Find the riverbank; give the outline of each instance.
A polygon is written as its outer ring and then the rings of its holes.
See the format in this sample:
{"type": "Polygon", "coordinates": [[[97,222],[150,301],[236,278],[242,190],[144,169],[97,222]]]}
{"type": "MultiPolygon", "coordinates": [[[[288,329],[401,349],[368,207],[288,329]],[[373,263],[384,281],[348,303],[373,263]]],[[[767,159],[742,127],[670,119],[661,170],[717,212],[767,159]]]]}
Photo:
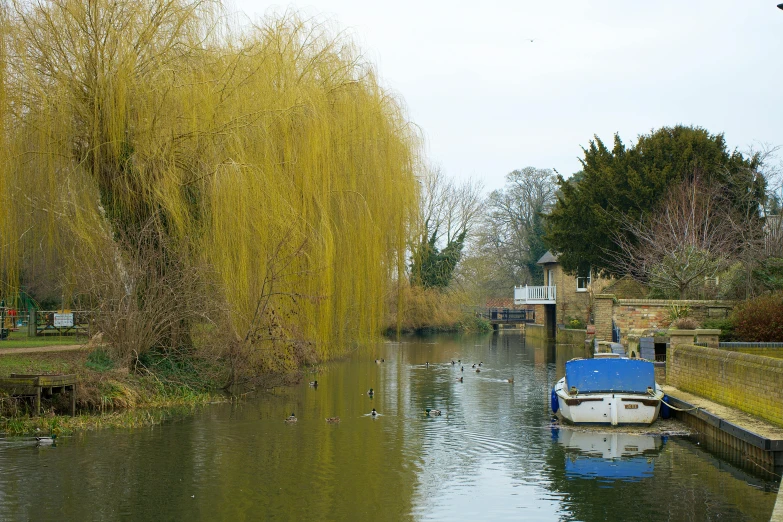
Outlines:
{"type": "MultiPolygon", "coordinates": [[[[490,322],[485,319],[471,315],[464,315],[457,320],[453,322],[440,323],[436,322],[432,323],[424,321],[419,324],[403,324],[400,333],[408,335],[411,334],[426,335],[440,333],[487,333],[493,330],[490,322]]],[[[396,334],[396,325],[387,325],[383,333],[387,337],[394,337],[396,334]]]]}
{"type": "Polygon", "coordinates": [[[25,435],[54,432],[66,434],[78,431],[110,427],[135,427],[160,423],[175,416],[189,414],[202,405],[230,399],[225,394],[217,392],[198,375],[186,375],[181,371],[177,374],[145,369],[132,373],[126,368],[114,368],[110,361],[100,349],[94,350],[83,347],[75,350],[30,353],[28,348],[10,349],[0,356],[0,375],[21,374],[76,374],[78,381],[76,392],[77,416],[71,417],[69,408],[70,398],[65,394],[42,398],[41,416],[33,416],[30,398],[5,396],[0,397],[0,432],[10,435],[25,435]]]}
{"type": "Polygon", "coordinates": [[[405,334],[425,334],[462,332],[467,333],[479,333],[492,331],[492,326],[488,321],[476,316],[474,312],[474,300],[463,291],[456,289],[424,288],[419,286],[406,286],[387,294],[387,310],[381,328],[384,335],[393,336],[399,331],[405,334]]]}

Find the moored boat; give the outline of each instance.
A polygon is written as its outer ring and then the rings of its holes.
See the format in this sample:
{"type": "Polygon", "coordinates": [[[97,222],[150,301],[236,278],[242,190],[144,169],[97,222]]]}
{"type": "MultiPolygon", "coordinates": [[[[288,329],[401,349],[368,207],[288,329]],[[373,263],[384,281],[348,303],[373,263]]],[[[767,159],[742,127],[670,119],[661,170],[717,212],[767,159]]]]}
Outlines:
{"type": "Polygon", "coordinates": [[[567,421],[576,424],[609,424],[614,425],[637,424],[650,424],[656,420],[664,394],[655,380],[653,363],[645,360],[619,357],[601,357],[592,359],[575,359],[565,363],[565,376],[556,383],[552,391],[552,410],[567,421]]]}

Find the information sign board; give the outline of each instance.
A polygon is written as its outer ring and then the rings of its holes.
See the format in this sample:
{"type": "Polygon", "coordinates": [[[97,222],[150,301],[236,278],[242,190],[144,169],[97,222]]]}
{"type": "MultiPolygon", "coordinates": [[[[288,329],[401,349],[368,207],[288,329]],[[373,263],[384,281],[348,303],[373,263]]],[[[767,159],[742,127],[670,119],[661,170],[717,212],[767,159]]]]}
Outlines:
{"type": "Polygon", "coordinates": [[[54,313],[53,322],[53,327],[73,327],[74,321],[74,313],[54,313]]]}

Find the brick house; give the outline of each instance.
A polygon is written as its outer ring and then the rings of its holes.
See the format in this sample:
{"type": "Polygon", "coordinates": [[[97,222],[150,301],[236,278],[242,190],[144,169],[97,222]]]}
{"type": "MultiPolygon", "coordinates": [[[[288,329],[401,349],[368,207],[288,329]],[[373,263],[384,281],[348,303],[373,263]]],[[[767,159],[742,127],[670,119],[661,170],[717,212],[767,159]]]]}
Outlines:
{"type": "Polygon", "coordinates": [[[593,306],[593,295],[599,292],[609,284],[609,280],[595,277],[591,270],[575,275],[570,275],[565,273],[558,261],[557,256],[548,251],[536,262],[543,267],[544,275],[544,286],[528,286],[514,287],[514,304],[532,306],[536,311],[536,323],[545,327],[547,337],[555,338],[557,325],[567,325],[573,319],[577,319],[586,324],[590,322],[593,306]]]}

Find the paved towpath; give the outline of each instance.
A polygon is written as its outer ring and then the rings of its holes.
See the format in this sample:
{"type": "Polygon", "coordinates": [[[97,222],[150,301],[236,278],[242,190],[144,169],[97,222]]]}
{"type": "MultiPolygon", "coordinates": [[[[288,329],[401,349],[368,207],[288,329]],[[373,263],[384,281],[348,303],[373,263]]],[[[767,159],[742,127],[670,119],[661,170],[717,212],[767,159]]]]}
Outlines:
{"type": "MultiPolygon", "coordinates": [[[[772,425],[763,420],[733,408],[718,404],[701,397],[679,390],[673,387],[664,385],[662,389],[668,394],[708,411],[713,414],[758,435],[771,439],[783,439],[783,428],[772,425]]],[[[780,487],[773,512],[770,519],[771,522],[783,522],[783,487],[780,487]]]]}
{"type": "Polygon", "coordinates": [[[771,517],[770,522],[783,522],[783,487],[780,486],[778,495],[774,509],[771,517]]]}
{"type": "Polygon", "coordinates": [[[56,345],[36,347],[3,348],[0,348],[0,355],[13,354],[44,353],[49,353],[71,351],[76,351],[84,349],[88,346],[83,344],[81,345],[56,345]]]}
{"type": "Polygon", "coordinates": [[[735,408],[716,403],[707,399],[678,389],[668,385],[660,386],[666,394],[682,400],[708,412],[741,428],[765,438],[776,440],[783,440],[783,428],[772,424],[760,418],[741,411],[735,408]]]}

